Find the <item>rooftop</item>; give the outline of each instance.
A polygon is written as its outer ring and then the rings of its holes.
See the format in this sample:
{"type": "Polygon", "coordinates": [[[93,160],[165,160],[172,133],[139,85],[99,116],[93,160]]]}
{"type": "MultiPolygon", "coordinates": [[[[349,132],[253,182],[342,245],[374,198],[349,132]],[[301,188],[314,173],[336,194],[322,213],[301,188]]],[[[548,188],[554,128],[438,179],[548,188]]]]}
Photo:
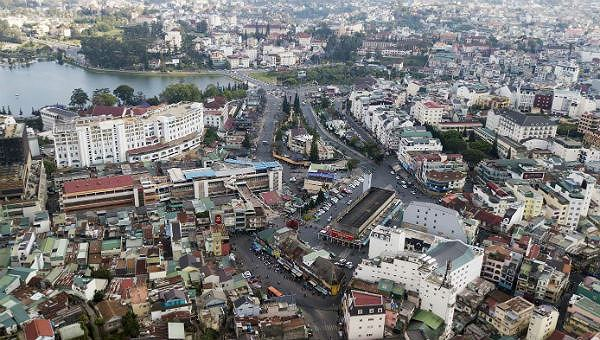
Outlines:
{"type": "Polygon", "coordinates": [[[354,300],[354,306],[358,307],[369,306],[375,306],[383,304],[383,297],[382,295],[365,292],[353,290],[352,289],[351,293],[354,300]]]}
{"type": "Polygon", "coordinates": [[[63,186],[63,192],[66,194],[73,194],[100,191],[133,186],[133,179],[131,175],[121,175],[119,176],[103,177],[86,179],[82,179],[65,182],[63,186]]]}
{"type": "Polygon", "coordinates": [[[334,223],[334,229],[337,225],[339,229],[356,234],[360,231],[360,227],[388,200],[395,195],[394,191],[384,189],[375,187],[372,187],[364,197],[359,201],[345,214],[334,223]]]}

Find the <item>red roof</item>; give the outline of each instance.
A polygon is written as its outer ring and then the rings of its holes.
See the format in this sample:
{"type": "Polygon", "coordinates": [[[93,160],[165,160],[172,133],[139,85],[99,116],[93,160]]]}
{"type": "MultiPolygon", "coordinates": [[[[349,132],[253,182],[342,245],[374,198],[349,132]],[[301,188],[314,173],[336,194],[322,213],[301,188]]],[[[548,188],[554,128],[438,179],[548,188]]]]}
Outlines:
{"type": "Polygon", "coordinates": [[[92,191],[98,191],[115,188],[119,188],[124,187],[133,186],[133,179],[131,175],[121,175],[119,176],[104,177],[85,179],[75,180],[64,183],[63,187],[63,191],[65,194],[69,194],[92,191]]]}
{"type": "Polygon", "coordinates": [[[433,109],[439,108],[443,108],[445,107],[433,101],[428,101],[423,104],[428,108],[433,109]]]}
{"type": "Polygon", "coordinates": [[[354,306],[358,307],[363,306],[374,306],[383,304],[383,298],[381,295],[358,291],[352,290],[352,296],[354,300],[354,306]]]}
{"type": "Polygon", "coordinates": [[[49,320],[45,319],[37,319],[28,323],[24,326],[25,340],[34,340],[40,337],[54,337],[54,333],[53,329],[49,320]]]}
{"type": "Polygon", "coordinates": [[[270,191],[268,192],[262,192],[261,195],[264,202],[269,206],[271,206],[279,204],[282,202],[281,198],[277,192],[275,191],[270,191]]]}
{"type": "Polygon", "coordinates": [[[303,32],[301,32],[297,34],[298,38],[310,38],[311,36],[310,34],[303,32]]]}
{"type": "Polygon", "coordinates": [[[209,98],[203,106],[207,109],[219,109],[224,107],[226,103],[226,98],[222,96],[217,96],[213,98],[209,98]]]}
{"type": "Polygon", "coordinates": [[[93,116],[99,116],[103,115],[117,117],[123,117],[127,109],[126,107],[104,106],[98,105],[94,105],[89,113],[93,116]]]}

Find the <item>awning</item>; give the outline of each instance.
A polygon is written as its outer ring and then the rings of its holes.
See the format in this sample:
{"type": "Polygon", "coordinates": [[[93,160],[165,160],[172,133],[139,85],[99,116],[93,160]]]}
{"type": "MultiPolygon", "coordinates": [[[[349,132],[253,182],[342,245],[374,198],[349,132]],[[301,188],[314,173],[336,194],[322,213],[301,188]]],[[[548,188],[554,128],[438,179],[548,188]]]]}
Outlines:
{"type": "Polygon", "coordinates": [[[300,271],[300,270],[296,268],[292,268],[292,274],[296,276],[297,277],[302,277],[303,275],[302,271],[300,271]]]}

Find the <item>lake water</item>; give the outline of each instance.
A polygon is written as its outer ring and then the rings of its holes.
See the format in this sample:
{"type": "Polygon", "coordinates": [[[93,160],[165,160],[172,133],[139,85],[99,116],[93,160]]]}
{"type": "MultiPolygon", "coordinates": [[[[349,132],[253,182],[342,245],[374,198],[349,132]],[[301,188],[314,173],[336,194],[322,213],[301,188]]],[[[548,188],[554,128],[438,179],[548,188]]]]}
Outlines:
{"type": "Polygon", "coordinates": [[[90,95],[96,88],[108,88],[112,90],[122,84],[126,84],[134,88],[136,92],[141,91],[148,97],[160,94],[167,85],[180,82],[195,83],[201,90],[212,84],[226,85],[233,82],[231,78],[221,75],[201,75],[183,76],[171,75],[125,74],[90,71],[70,65],[60,65],[54,62],[39,62],[26,66],[19,66],[12,69],[5,66],[0,66],[0,106],[9,107],[14,115],[22,109],[25,115],[29,115],[32,108],[37,109],[46,105],[59,104],[69,104],[70,96],[74,88],[82,88],[90,95]]]}

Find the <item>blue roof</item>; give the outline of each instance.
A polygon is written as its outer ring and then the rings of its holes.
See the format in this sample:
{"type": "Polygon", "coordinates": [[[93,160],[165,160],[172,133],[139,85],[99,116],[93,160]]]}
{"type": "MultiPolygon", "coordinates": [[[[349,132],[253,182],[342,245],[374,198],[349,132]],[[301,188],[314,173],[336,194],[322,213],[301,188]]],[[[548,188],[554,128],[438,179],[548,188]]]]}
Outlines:
{"type": "Polygon", "coordinates": [[[29,315],[26,311],[21,303],[20,303],[11,307],[10,309],[13,315],[14,320],[19,324],[23,324],[31,319],[29,315]]]}
{"type": "Polygon", "coordinates": [[[235,159],[225,159],[224,161],[225,163],[241,165],[253,166],[256,170],[262,170],[281,167],[280,163],[276,161],[264,161],[254,162],[249,160],[235,159]]]}
{"type": "Polygon", "coordinates": [[[184,175],[187,180],[194,179],[200,177],[215,177],[215,172],[213,169],[209,168],[198,168],[200,169],[186,170],[184,173],[184,175]]]}

